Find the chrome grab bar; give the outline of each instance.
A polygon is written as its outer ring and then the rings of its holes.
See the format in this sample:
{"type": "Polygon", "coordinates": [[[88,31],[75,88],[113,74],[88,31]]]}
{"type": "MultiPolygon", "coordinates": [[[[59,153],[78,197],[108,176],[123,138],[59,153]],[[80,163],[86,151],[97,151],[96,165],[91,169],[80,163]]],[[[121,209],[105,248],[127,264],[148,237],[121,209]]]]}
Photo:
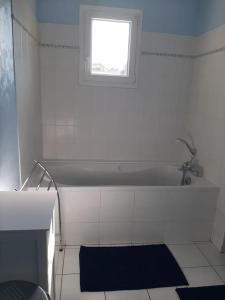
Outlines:
{"type": "Polygon", "coordinates": [[[60,251],[64,250],[63,249],[62,246],[63,240],[62,235],[61,208],[61,203],[58,188],[56,183],[52,176],[46,167],[39,161],[34,160],[34,164],[29,176],[27,178],[22,186],[19,191],[23,191],[27,185],[30,181],[36,169],[39,167],[43,170],[43,172],[39,182],[36,188],[36,190],[37,192],[40,188],[45,176],[47,176],[49,183],[47,189],[47,191],[49,191],[53,183],[53,185],[57,194],[58,209],[59,221],[59,225],[60,243],[60,251]]]}

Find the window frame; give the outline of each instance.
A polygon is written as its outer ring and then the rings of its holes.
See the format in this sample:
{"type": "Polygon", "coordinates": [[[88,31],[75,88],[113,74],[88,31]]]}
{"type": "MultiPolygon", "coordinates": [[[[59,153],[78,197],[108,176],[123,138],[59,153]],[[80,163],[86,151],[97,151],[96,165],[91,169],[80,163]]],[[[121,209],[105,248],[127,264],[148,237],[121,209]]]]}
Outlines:
{"type": "Polygon", "coordinates": [[[142,23],[142,11],[140,10],[127,9],[97,6],[81,5],[80,8],[80,84],[86,85],[103,86],[121,87],[136,88],[137,86],[138,69],[141,49],[142,23]],[[107,75],[91,74],[90,68],[91,46],[91,25],[92,19],[99,19],[105,19],[131,22],[130,48],[129,55],[129,76],[107,75]]]}

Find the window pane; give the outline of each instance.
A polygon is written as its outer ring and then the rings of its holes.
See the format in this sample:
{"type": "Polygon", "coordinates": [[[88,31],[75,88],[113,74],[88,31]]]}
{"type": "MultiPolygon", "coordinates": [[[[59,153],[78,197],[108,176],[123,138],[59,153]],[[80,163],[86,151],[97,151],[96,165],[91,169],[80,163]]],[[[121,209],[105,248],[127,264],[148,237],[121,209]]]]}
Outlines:
{"type": "Polygon", "coordinates": [[[91,53],[91,74],[101,75],[116,76],[121,76],[125,77],[129,76],[129,62],[130,42],[130,38],[131,22],[127,21],[123,21],[102,19],[92,19],[92,30],[91,53]]]}

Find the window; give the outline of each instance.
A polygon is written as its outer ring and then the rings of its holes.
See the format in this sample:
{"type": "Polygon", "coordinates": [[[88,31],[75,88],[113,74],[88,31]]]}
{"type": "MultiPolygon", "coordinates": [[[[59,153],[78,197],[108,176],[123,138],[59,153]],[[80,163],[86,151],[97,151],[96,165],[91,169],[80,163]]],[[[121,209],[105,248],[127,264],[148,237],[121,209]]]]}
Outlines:
{"type": "Polygon", "coordinates": [[[82,5],[80,11],[80,84],[112,86],[136,87],[137,81],[137,76],[138,62],[140,54],[141,28],[142,18],[142,12],[137,10],[133,10],[101,7],[97,6],[90,6],[82,5]]]}

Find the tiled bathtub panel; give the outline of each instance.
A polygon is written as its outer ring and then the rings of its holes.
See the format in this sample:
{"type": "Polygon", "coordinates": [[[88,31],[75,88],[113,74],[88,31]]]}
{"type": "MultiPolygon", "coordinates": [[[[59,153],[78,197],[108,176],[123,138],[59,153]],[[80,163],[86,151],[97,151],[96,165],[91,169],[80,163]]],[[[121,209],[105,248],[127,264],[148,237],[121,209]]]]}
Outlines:
{"type": "Polygon", "coordinates": [[[100,221],[103,222],[132,222],[133,220],[134,198],[134,192],[124,191],[105,191],[101,192],[101,200],[100,221]]]}
{"type": "Polygon", "coordinates": [[[132,223],[128,222],[118,222],[114,223],[100,223],[100,244],[110,244],[131,243],[132,237],[132,223]]]}
{"type": "Polygon", "coordinates": [[[208,205],[209,201],[211,200],[206,198],[206,192],[202,191],[198,191],[192,190],[187,191],[183,190],[185,191],[177,191],[173,192],[173,194],[171,198],[170,207],[171,209],[169,210],[170,214],[168,216],[167,220],[173,222],[185,222],[198,221],[202,210],[202,207],[205,207],[205,213],[206,211],[208,217],[213,215],[213,210],[208,205]]]}
{"type": "Polygon", "coordinates": [[[100,206],[100,192],[94,191],[87,191],[83,190],[85,191],[74,192],[76,191],[69,192],[71,191],[63,191],[61,192],[62,204],[63,222],[99,222],[100,206]]]}
{"type": "Polygon", "coordinates": [[[135,192],[134,218],[135,223],[136,222],[161,221],[166,220],[168,217],[168,210],[170,209],[171,205],[171,196],[172,196],[171,192],[165,191],[155,190],[157,191],[139,191],[135,192]]]}
{"type": "Polygon", "coordinates": [[[158,221],[187,221],[196,220],[194,221],[205,220],[212,221],[214,217],[215,210],[216,204],[216,192],[200,191],[170,191],[166,190],[164,191],[158,190],[156,191],[141,191],[135,192],[134,220],[135,222],[158,221]]]}
{"type": "Polygon", "coordinates": [[[171,222],[165,223],[164,241],[167,242],[184,242],[203,241],[208,241],[211,239],[212,231],[212,222],[196,222],[191,221],[187,222],[171,222]]]}
{"type": "Polygon", "coordinates": [[[164,240],[164,232],[165,224],[162,222],[134,222],[133,224],[132,237],[132,243],[143,243],[150,242],[148,243],[155,242],[163,242],[164,240]]]}
{"type": "Polygon", "coordinates": [[[67,245],[72,245],[91,244],[95,244],[93,245],[99,244],[99,223],[82,223],[76,222],[78,223],[63,223],[64,239],[64,243],[67,245]]]}
{"type": "Polygon", "coordinates": [[[174,189],[152,188],[152,190],[138,187],[136,192],[134,188],[123,189],[118,187],[108,188],[100,187],[95,189],[85,188],[80,188],[77,190],[61,190],[61,196],[63,216],[63,230],[65,242],[69,245],[90,244],[99,244],[157,242],[177,242],[206,241],[210,240],[211,236],[216,200],[216,195],[213,190],[195,190],[181,191],[174,189]]]}
{"type": "Polygon", "coordinates": [[[182,222],[184,223],[178,222],[169,222],[165,224],[164,239],[164,241],[169,242],[187,242],[192,241],[192,236],[193,234],[192,229],[191,222],[182,222]]]}
{"type": "Polygon", "coordinates": [[[218,191],[205,191],[207,192],[201,191],[203,192],[196,193],[197,198],[196,196],[192,201],[193,203],[193,218],[194,220],[203,221],[213,221],[215,217],[216,208],[217,204],[218,191]]]}
{"type": "Polygon", "coordinates": [[[206,221],[194,222],[191,224],[193,232],[192,239],[192,241],[196,242],[197,241],[209,241],[212,239],[213,223],[213,219],[210,223],[210,221],[206,221]]]}

